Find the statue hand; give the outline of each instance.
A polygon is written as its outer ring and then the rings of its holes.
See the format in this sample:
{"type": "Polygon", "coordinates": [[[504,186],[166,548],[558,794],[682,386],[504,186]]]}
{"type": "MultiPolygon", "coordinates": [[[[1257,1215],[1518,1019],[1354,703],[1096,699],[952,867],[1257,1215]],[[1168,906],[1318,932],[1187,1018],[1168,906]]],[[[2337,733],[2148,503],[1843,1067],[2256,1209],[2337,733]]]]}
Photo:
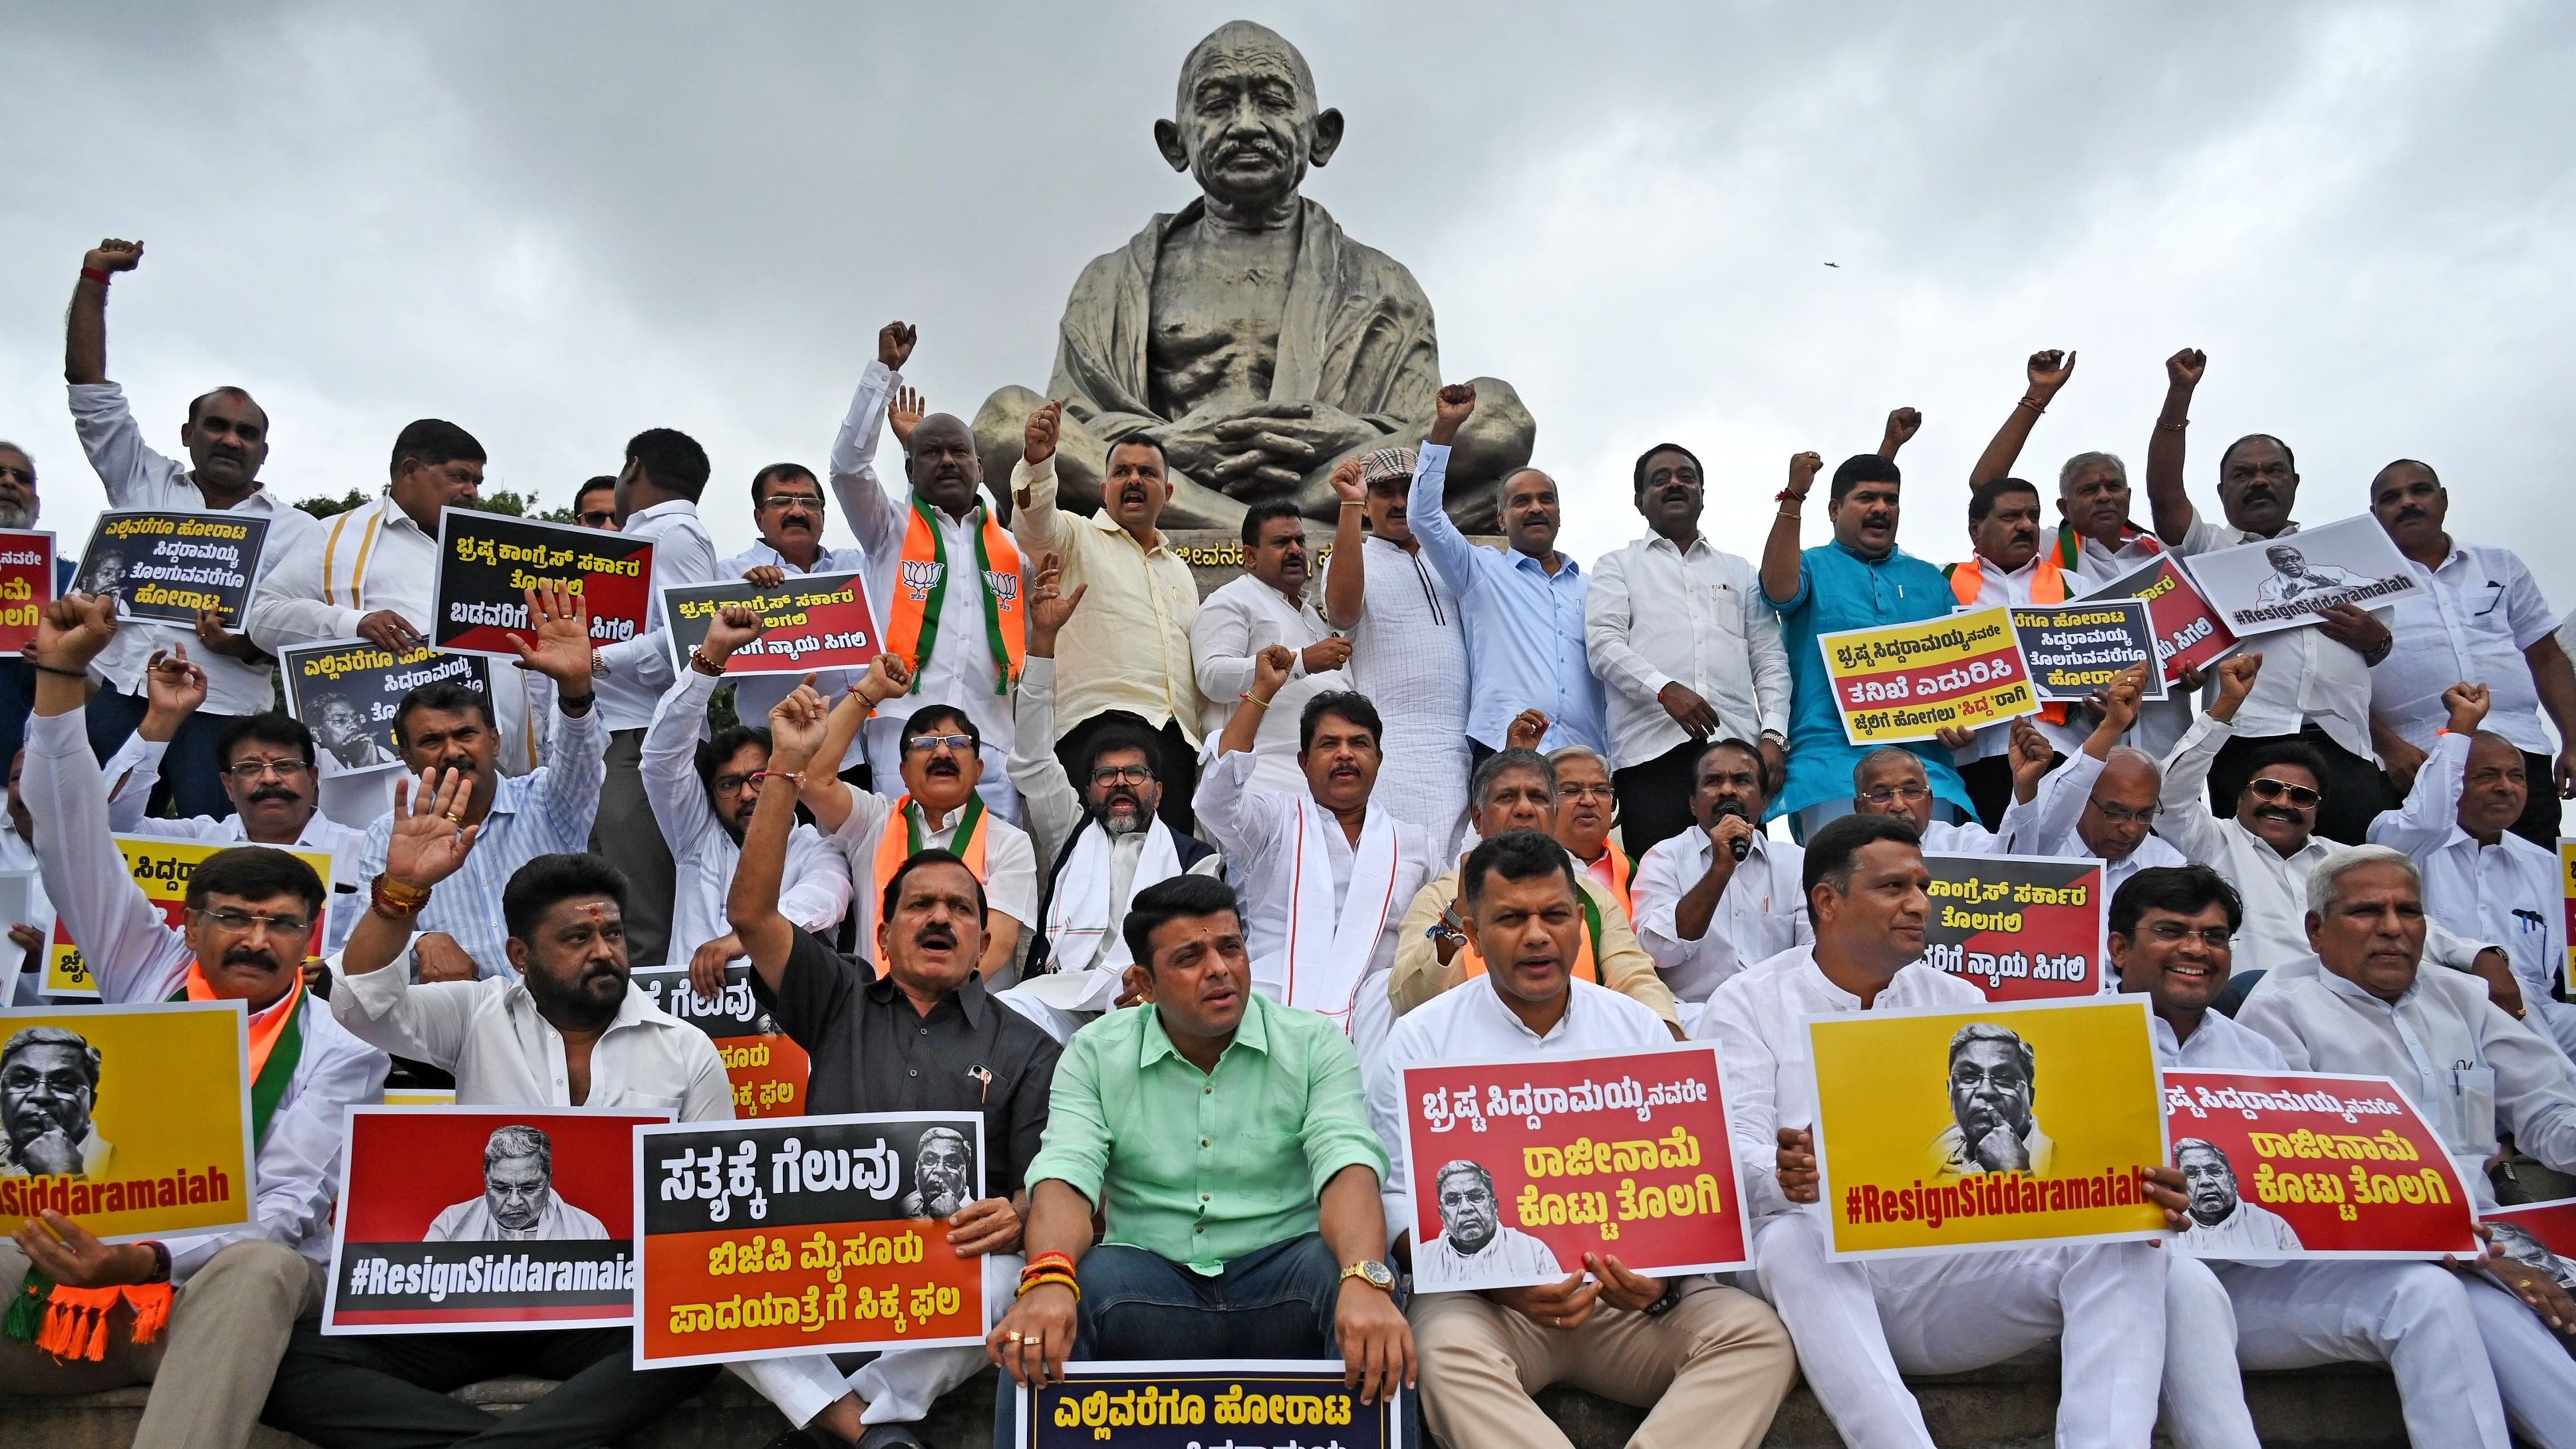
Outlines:
{"type": "Polygon", "coordinates": [[[1280,495],[1295,489],[1302,480],[1302,472],[1296,468],[1272,461],[1269,453],[1256,449],[1227,456],[1208,472],[1209,481],[1228,496],[1239,498],[1258,498],[1280,495]]]}
{"type": "Polygon", "coordinates": [[[1267,461],[1303,474],[1323,461],[1379,436],[1376,427],[1327,403],[1317,402],[1261,403],[1215,425],[1211,431],[1221,448],[1250,448],[1267,455],[1267,461]]]}

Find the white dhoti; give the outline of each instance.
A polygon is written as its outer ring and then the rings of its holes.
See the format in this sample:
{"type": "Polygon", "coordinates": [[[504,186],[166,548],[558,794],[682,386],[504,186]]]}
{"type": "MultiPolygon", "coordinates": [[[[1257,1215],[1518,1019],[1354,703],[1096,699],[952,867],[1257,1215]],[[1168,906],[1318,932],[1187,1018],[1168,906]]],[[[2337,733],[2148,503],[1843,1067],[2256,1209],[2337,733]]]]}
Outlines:
{"type": "Polygon", "coordinates": [[[1775,1217],[1756,1229],[1754,1281],[1790,1329],[1808,1385],[1851,1449],[1929,1449],[1933,1442],[1901,1372],[1952,1374],[1994,1364],[2056,1339],[2064,1362],[2055,1441],[2060,1449],[2140,1449],[2155,1426],[2163,1350],[2166,1252],[2144,1241],[2068,1248],[1963,1253],[1938,1257],[1836,1262],[1827,1257],[1830,1230],[1820,1214],[1803,1210],[1775,1217]]]}
{"type": "MultiPolygon", "coordinates": [[[[2397,1381],[2410,1442],[2509,1449],[2505,1415],[2463,1278],[2430,1262],[2296,1261],[2258,1266],[2175,1257],[2168,1275],[2165,1422],[2177,1449],[2257,1449],[2258,1441],[2242,1397],[2239,1369],[2284,1370],[2338,1362],[2385,1362],[2397,1381]]],[[[2559,1349],[2558,1358],[2576,1375],[2576,1364],[2559,1349]]]]}
{"type": "MultiPolygon", "coordinates": [[[[923,1420],[940,1397],[970,1380],[989,1363],[981,1342],[972,1345],[885,1351],[853,1373],[843,1374],[829,1356],[819,1354],[732,1363],[729,1367],[800,1429],[846,1394],[854,1394],[864,1403],[863,1424],[912,1423],[923,1420]]],[[[1016,1289],[1024,1259],[1016,1255],[992,1255],[983,1259],[985,1291],[989,1302],[1006,1304],[1016,1289]]]]}
{"type": "Polygon", "coordinates": [[[2509,1423],[2515,1433],[2545,1449],[2576,1449],[2576,1361],[2553,1333],[2510,1291],[2482,1275],[2465,1275],[2461,1281],[2509,1423]]]}

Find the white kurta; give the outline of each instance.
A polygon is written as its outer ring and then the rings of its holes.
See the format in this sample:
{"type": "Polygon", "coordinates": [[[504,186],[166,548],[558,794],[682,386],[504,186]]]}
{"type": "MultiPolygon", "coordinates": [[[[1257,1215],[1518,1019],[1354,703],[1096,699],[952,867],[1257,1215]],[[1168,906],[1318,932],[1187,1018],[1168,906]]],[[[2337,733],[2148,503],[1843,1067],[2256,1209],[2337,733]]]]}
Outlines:
{"type": "Polygon", "coordinates": [[[1212,739],[1222,732],[1255,677],[1255,655],[1270,645],[1285,645],[1301,654],[1286,682],[1263,712],[1252,753],[1258,761],[1250,785],[1258,789],[1302,794],[1307,784],[1297,762],[1301,712],[1309,699],[1320,693],[1351,688],[1348,675],[1340,669],[1309,675],[1301,651],[1329,636],[1328,628],[1311,601],[1293,601],[1253,576],[1245,573],[1203,598],[1190,630],[1193,665],[1202,699],[1201,738],[1212,739]]]}
{"type": "Polygon", "coordinates": [[[1467,737],[1468,664],[1459,604],[1449,587],[1424,556],[1372,535],[1364,540],[1364,602],[1362,618],[1347,631],[1354,649],[1345,670],[1354,688],[1371,699],[1385,721],[1384,759],[1373,800],[1428,832],[1435,858],[1451,859],[1465,829],[1470,753],[1467,737]]]}

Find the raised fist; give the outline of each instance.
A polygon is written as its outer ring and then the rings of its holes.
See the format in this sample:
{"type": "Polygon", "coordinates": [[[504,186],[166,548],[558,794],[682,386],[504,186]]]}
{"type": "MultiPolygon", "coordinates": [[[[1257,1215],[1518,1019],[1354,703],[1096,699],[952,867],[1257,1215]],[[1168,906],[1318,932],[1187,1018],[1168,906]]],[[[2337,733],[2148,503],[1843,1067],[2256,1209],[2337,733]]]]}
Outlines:
{"type": "Polygon", "coordinates": [[[2185,348],[2172,355],[2165,363],[2169,387],[2186,391],[2194,389],[2202,379],[2206,364],[2206,354],[2199,349],[2185,348]]]}
{"type": "Polygon", "coordinates": [[[138,267],[145,245],[141,242],[106,237],[97,247],[90,250],[84,257],[84,266],[110,273],[130,271],[138,267]]]}
{"type": "Polygon", "coordinates": [[[1428,441],[1444,446],[1449,445],[1474,411],[1477,394],[1472,383],[1457,383],[1443,386],[1436,396],[1434,418],[1428,441]]]}
{"type": "Polygon", "coordinates": [[[1064,404],[1060,400],[1052,400],[1030,414],[1024,432],[1024,458],[1031,468],[1050,459],[1056,450],[1064,404]]]}
{"type": "Polygon", "coordinates": [[[904,366],[917,340],[917,329],[898,320],[887,323],[878,333],[878,359],[890,370],[898,371],[904,366]]]}
{"type": "Polygon", "coordinates": [[[2030,389],[2044,397],[2053,395],[2070,379],[2076,363],[2076,354],[2071,351],[2062,352],[2051,349],[2033,353],[2025,366],[2030,389]]]}

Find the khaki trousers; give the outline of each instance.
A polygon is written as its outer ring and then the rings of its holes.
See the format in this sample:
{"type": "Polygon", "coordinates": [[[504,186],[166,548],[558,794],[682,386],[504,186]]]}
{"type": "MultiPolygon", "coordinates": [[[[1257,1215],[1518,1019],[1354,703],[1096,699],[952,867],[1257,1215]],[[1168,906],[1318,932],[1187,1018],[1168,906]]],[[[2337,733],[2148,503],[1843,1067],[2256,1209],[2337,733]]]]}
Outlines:
{"type": "MultiPolygon", "coordinates": [[[[251,1437],[295,1321],[318,1321],[327,1277],[322,1266],[265,1239],[230,1244],[207,1261],[176,1294],[170,1324],[151,1346],[131,1343],[131,1312],[121,1306],[112,1314],[109,1348],[103,1361],[59,1361],[33,1347],[0,1338],[0,1389],[23,1394],[85,1394],[142,1383],[154,1384],[133,1443],[136,1449],[242,1449],[251,1437]]],[[[29,1266],[14,1244],[0,1238],[0,1287],[14,1298],[29,1266]]]]}
{"type": "Polygon", "coordinates": [[[1631,1449],[1750,1449],[1761,1441],[1798,1371],[1789,1333],[1766,1303],[1737,1290],[1693,1279],[1683,1298],[1659,1319],[1603,1306],[1574,1331],[1547,1329],[1474,1293],[1418,1294],[1409,1310],[1420,1356],[1419,1389],[1425,1424],[1435,1441],[1452,1449],[1551,1449],[1571,1443],[1531,1398],[1542,1388],[1561,1383],[1651,1412],[1630,1442],[1631,1449]]]}

